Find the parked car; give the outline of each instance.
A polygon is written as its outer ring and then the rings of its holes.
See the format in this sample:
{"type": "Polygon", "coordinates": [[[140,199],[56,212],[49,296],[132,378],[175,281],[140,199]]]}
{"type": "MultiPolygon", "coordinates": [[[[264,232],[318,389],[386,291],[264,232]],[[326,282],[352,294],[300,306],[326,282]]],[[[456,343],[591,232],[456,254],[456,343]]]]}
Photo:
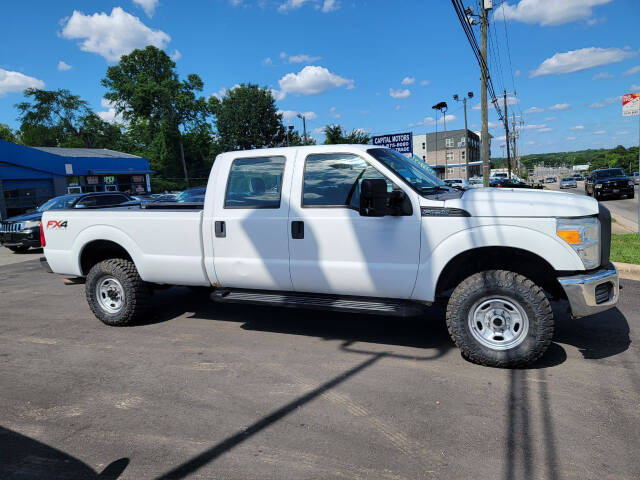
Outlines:
{"type": "Polygon", "coordinates": [[[592,171],[585,181],[585,192],[587,196],[592,196],[597,200],[605,198],[620,198],[624,196],[628,198],[634,198],[635,193],[634,188],[634,181],[627,176],[622,169],[618,168],[610,168],[592,171]]]}
{"type": "Polygon", "coordinates": [[[634,172],[633,175],[632,179],[633,179],[635,185],[636,185],[640,184],[640,172],[634,172]]]}
{"type": "Polygon", "coordinates": [[[513,179],[505,178],[495,178],[490,180],[490,187],[503,188],[534,188],[525,182],[513,179]]]}
{"type": "Polygon", "coordinates": [[[467,179],[463,178],[454,178],[450,179],[445,179],[444,182],[447,186],[458,189],[462,190],[466,190],[470,188],[473,188],[469,181],[467,179]]]}
{"type": "Polygon", "coordinates": [[[571,188],[577,188],[577,183],[575,178],[573,177],[565,177],[561,179],[559,187],[560,189],[571,188]]]}
{"type": "Polygon", "coordinates": [[[122,204],[126,202],[132,202],[132,198],[126,194],[118,192],[95,192],[80,194],[70,194],[52,198],[40,206],[32,212],[12,217],[0,223],[0,244],[15,252],[24,252],[32,247],[37,248],[41,247],[40,236],[40,224],[43,213],[49,210],[57,210],[73,208],[81,208],[104,207],[122,204]]]}
{"type": "Polygon", "coordinates": [[[481,177],[472,177],[469,179],[469,183],[470,183],[472,188],[481,188],[484,186],[483,183],[483,178],[481,177]]]}
{"type": "Polygon", "coordinates": [[[170,202],[185,203],[203,203],[205,198],[206,187],[195,187],[197,188],[188,189],[181,192],[176,195],[170,194],[162,195],[154,201],[158,202],[165,202],[172,203],[170,202]]]}
{"type": "Polygon", "coordinates": [[[620,286],[616,269],[609,261],[611,218],[607,209],[589,197],[521,189],[453,189],[394,150],[366,145],[322,145],[229,152],[218,155],[212,167],[203,206],[179,209],[167,205],[148,203],[136,209],[46,211],[41,226],[44,241],[45,269],[84,281],[88,304],[98,319],[110,326],[126,325],[145,318],[155,284],[208,287],[214,302],[288,306],[393,315],[417,315],[436,301],[447,303],[446,323],[455,343],[474,362],[501,368],[530,364],[544,353],[553,338],[554,320],[549,298],[565,298],[574,317],[588,316],[615,307],[620,286]]]}
{"type": "Polygon", "coordinates": [[[555,177],[548,177],[545,179],[545,183],[555,183],[557,182],[557,178],[555,177]]]}

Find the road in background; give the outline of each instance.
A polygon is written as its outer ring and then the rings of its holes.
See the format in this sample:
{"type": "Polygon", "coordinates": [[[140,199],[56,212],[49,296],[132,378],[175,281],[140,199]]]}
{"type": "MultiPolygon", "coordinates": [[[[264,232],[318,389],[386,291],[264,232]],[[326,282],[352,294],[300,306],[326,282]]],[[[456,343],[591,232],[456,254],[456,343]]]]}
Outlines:
{"type": "Polygon", "coordinates": [[[442,309],[432,309],[426,317],[396,318],[268,307],[215,304],[183,287],[156,292],[153,298],[154,312],[146,324],[129,327],[106,327],[93,317],[84,299],[84,285],[63,286],[59,276],[43,273],[36,260],[0,267],[0,478],[98,478],[174,478],[274,479],[349,478],[393,480],[444,479],[640,479],[640,336],[640,312],[637,307],[640,282],[623,281],[619,308],[580,320],[569,319],[562,303],[554,305],[558,325],[551,346],[543,358],[530,368],[509,370],[483,367],[466,362],[448,337],[442,309]]]}
{"type": "MultiPolygon", "coordinates": [[[[637,184],[635,187],[636,194],[634,199],[607,199],[600,202],[610,210],[612,215],[623,229],[628,231],[623,233],[638,233],[638,202],[640,194],[637,184]]],[[[584,181],[579,181],[576,189],[572,188],[562,189],[561,192],[573,193],[579,195],[585,195],[584,185],[584,181]]],[[[550,184],[545,184],[545,187],[549,189],[559,191],[560,182],[550,184]]]]}

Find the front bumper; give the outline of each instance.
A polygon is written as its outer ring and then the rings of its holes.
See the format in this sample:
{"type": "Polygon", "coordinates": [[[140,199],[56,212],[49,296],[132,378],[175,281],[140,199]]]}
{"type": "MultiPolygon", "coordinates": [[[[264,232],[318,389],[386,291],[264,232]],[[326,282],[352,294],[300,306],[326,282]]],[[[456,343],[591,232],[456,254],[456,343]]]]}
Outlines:
{"type": "Polygon", "coordinates": [[[598,313],[614,307],[617,303],[619,296],[619,279],[617,270],[614,265],[610,263],[607,267],[577,275],[557,278],[560,284],[565,292],[569,302],[572,316],[578,318],[598,313]]]}
{"type": "Polygon", "coordinates": [[[0,232],[0,245],[8,247],[15,246],[24,246],[40,248],[40,238],[39,229],[33,228],[17,232],[0,232]]]}

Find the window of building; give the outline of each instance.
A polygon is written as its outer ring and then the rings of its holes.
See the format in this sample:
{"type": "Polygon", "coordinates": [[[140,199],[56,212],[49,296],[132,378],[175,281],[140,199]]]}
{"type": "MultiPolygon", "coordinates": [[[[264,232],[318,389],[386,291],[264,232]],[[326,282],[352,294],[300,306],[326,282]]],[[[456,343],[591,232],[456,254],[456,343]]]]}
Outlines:
{"type": "Polygon", "coordinates": [[[448,167],[447,169],[447,173],[449,174],[453,174],[454,172],[454,168],[452,167],[448,167]]]}
{"type": "Polygon", "coordinates": [[[280,208],[282,179],[285,162],[285,157],[260,157],[258,158],[247,158],[237,159],[232,162],[225,195],[225,208],[280,208]]]}
{"type": "Polygon", "coordinates": [[[424,150],[426,149],[426,145],[425,142],[422,142],[422,149],[424,150]]]}
{"type": "Polygon", "coordinates": [[[453,161],[454,157],[454,153],[452,152],[446,152],[446,158],[447,162],[453,161]]]}
{"type": "Polygon", "coordinates": [[[465,160],[466,158],[466,151],[463,150],[460,152],[460,156],[461,160],[465,160]]]}
{"type": "Polygon", "coordinates": [[[358,156],[350,154],[316,154],[307,156],[305,164],[303,191],[303,206],[310,207],[320,206],[325,207],[346,207],[359,209],[361,183],[363,179],[387,179],[387,187],[390,192],[393,188],[393,184],[367,162],[358,156]]]}
{"type": "Polygon", "coordinates": [[[466,137],[462,137],[460,143],[463,147],[465,145],[466,141],[466,137]]]}
{"type": "Polygon", "coordinates": [[[445,146],[448,148],[452,148],[454,145],[454,139],[452,138],[446,138],[445,141],[445,146]]]}

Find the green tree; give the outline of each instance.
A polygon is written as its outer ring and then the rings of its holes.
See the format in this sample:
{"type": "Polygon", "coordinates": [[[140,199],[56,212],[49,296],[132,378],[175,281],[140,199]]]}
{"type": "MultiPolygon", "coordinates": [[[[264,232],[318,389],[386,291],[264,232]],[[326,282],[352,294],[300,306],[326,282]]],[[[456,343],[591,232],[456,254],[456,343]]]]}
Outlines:
{"type": "Polygon", "coordinates": [[[325,134],[325,139],[324,144],[367,144],[370,140],[370,136],[365,132],[360,129],[355,129],[348,133],[344,130],[342,126],[335,124],[325,126],[324,130],[325,134]]]}
{"type": "Polygon", "coordinates": [[[196,94],[203,89],[203,82],[197,74],[189,74],[186,80],[180,80],[175,63],[164,51],[152,46],[142,49],[136,49],[127,55],[123,55],[117,65],[108,68],[106,76],[102,81],[102,85],[107,88],[106,99],[111,101],[116,111],[128,122],[131,135],[138,141],[143,154],[151,159],[153,167],[166,177],[176,177],[181,169],[186,182],[188,178],[188,164],[192,164],[192,159],[187,159],[185,141],[193,131],[202,132],[206,125],[209,112],[205,98],[196,94]],[[179,157],[182,169],[178,166],[179,157]]]}
{"type": "Polygon", "coordinates": [[[4,124],[0,124],[0,139],[3,140],[16,143],[17,139],[14,133],[8,125],[4,124]]]}
{"type": "Polygon", "coordinates": [[[91,110],[86,101],[64,89],[50,91],[32,88],[25,90],[25,96],[29,99],[16,105],[21,123],[19,135],[22,143],[31,146],[51,146],[97,148],[110,148],[119,141],[122,136],[121,126],[111,124],[102,120],[91,110]]]}
{"type": "Polygon", "coordinates": [[[209,99],[210,110],[216,117],[216,124],[218,139],[217,143],[221,150],[243,150],[268,147],[282,146],[286,141],[285,129],[282,122],[282,114],[278,113],[273,96],[269,90],[253,84],[243,84],[230,90],[220,99],[213,96],[209,99]]]}

